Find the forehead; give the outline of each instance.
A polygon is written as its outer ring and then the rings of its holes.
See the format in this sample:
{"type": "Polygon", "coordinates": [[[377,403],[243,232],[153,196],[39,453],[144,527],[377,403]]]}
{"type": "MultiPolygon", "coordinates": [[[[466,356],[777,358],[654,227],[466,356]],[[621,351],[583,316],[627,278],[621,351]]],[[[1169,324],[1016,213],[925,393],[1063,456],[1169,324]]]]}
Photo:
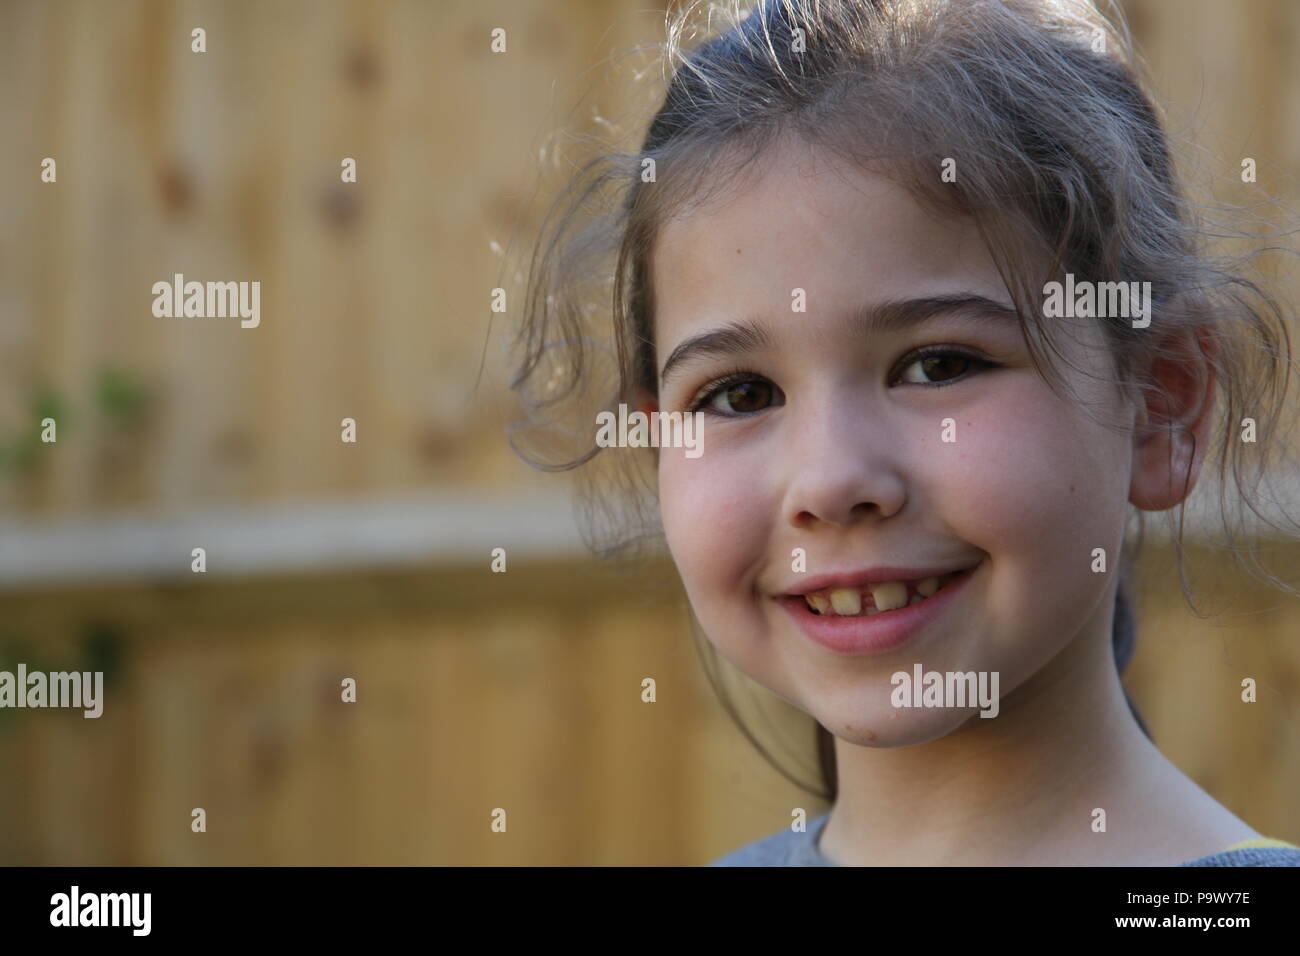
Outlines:
{"type": "Polygon", "coordinates": [[[751,167],[715,199],[661,225],[652,258],[656,335],[660,351],[699,327],[742,317],[775,317],[790,313],[794,289],[804,289],[808,312],[825,315],[875,301],[944,291],[956,287],[1004,299],[1005,287],[972,220],[939,213],[919,203],[905,188],[878,174],[847,164],[830,151],[787,136],[762,153],[751,167]]]}

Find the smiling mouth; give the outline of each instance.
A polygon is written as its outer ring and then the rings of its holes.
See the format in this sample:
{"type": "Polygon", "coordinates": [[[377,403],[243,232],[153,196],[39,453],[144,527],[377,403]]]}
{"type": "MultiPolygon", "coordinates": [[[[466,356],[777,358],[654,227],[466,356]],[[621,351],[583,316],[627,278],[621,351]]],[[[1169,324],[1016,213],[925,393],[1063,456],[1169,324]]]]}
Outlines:
{"type": "Polygon", "coordinates": [[[939,576],[912,581],[890,581],[859,587],[845,587],[829,588],[800,595],[810,611],[819,616],[836,617],[862,616],[868,617],[921,603],[948,586],[953,580],[972,573],[972,568],[939,576]]]}

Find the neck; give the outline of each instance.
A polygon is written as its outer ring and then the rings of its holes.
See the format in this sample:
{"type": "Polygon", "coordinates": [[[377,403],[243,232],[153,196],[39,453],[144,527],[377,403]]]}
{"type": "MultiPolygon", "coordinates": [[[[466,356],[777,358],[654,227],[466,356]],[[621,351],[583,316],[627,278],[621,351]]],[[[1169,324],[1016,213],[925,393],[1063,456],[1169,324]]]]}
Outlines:
{"type": "Polygon", "coordinates": [[[1058,865],[1064,860],[1085,865],[1148,857],[1176,862],[1188,841],[1187,822],[1165,821],[1161,798],[1196,803],[1188,787],[1214,803],[1160,754],[1138,727],[1128,707],[1114,662],[1110,633],[1113,602],[1102,602],[1102,610],[1054,659],[1003,699],[996,719],[972,718],[951,734],[925,744],[895,748],[862,747],[835,739],[839,797],[818,845],[823,855],[839,865],[1058,865]],[[1094,832],[1094,808],[1106,811],[1106,832],[1094,832]]]}

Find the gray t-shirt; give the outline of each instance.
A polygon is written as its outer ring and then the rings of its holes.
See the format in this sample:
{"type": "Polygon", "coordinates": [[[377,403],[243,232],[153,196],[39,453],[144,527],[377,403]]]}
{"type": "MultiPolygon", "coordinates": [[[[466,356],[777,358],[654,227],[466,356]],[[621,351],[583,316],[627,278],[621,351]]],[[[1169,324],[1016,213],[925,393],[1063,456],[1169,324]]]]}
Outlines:
{"type": "MultiPolygon", "coordinates": [[[[836,866],[818,851],[817,842],[830,814],[829,812],[811,820],[805,832],[799,833],[786,828],[744,846],[708,864],[708,866],[836,866]]],[[[1178,865],[1205,867],[1232,866],[1300,866],[1300,849],[1289,847],[1247,847],[1239,849],[1231,849],[1192,860],[1178,865]]]]}

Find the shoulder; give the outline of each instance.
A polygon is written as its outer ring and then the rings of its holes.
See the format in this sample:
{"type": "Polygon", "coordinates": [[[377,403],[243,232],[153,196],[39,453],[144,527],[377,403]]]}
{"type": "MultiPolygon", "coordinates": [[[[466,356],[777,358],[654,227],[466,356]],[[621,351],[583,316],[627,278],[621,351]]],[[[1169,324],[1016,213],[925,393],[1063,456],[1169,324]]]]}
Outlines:
{"type": "Polygon", "coordinates": [[[1300,867],[1300,847],[1278,840],[1264,838],[1237,844],[1224,851],[1195,859],[1182,864],[1182,866],[1210,867],[1243,866],[1257,867],[1262,866],[1300,867]]]}
{"type": "Polygon", "coordinates": [[[816,839],[829,816],[828,812],[810,821],[805,832],[796,832],[787,827],[743,846],[720,858],[711,862],[706,866],[733,867],[800,866],[832,866],[816,850],[816,839]]]}

